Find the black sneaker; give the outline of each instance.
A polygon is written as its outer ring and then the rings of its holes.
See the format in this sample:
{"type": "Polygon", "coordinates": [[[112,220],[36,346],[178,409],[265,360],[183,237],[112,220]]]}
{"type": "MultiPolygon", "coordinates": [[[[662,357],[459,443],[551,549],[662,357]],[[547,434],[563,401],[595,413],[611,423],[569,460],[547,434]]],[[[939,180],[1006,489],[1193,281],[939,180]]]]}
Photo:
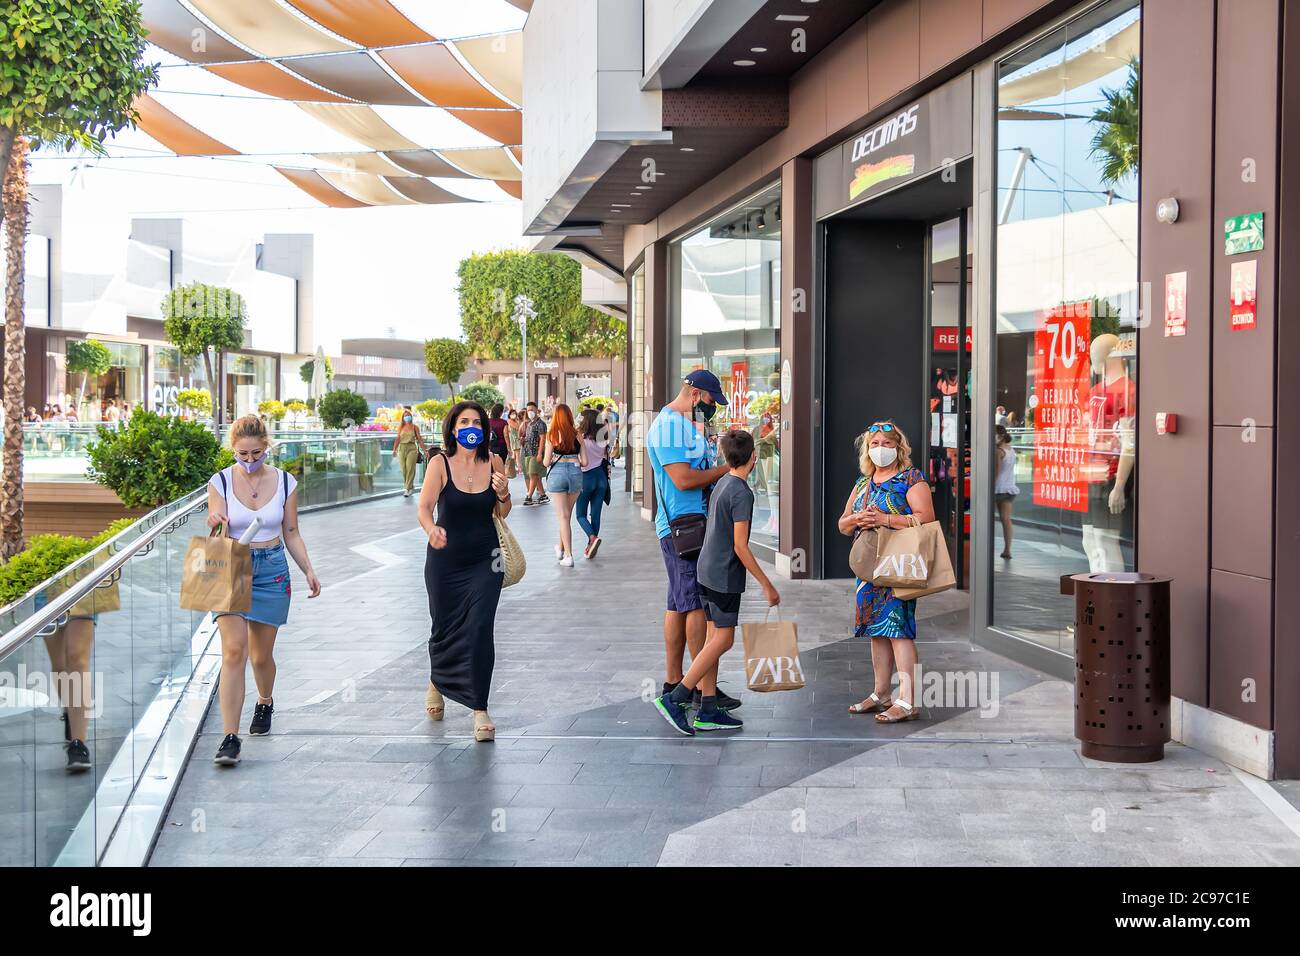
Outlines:
{"type": "Polygon", "coordinates": [[[88,749],[84,742],[74,739],[67,743],[67,757],[66,772],[71,773],[81,773],[91,768],[92,764],[88,749]]]}
{"type": "Polygon", "coordinates": [[[214,759],[214,764],[225,766],[232,766],[238,763],[240,759],[241,744],[238,736],[232,733],[226,735],[214,759]]]}
{"type": "MultiPolygon", "coordinates": [[[[715,699],[717,708],[721,710],[732,710],[738,708],[742,705],[741,701],[726,694],[718,688],[715,691],[715,699]]],[[[694,693],[692,699],[692,707],[697,711],[701,708],[702,702],[702,697],[701,692],[697,689],[694,693]]]]}
{"type": "Polygon", "coordinates": [[[527,507],[533,506],[534,504],[533,498],[530,496],[526,496],[522,502],[522,506],[527,507]]]}
{"type": "Polygon", "coordinates": [[[254,712],[248,733],[252,736],[268,735],[270,731],[273,711],[273,704],[266,704],[256,703],[254,712]]]}
{"type": "Polygon", "coordinates": [[[665,695],[654,700],[654,705],[657,711],[682,735],[693,736],[694,732],[685,710],[682,706],[673,702],[669,696],[665,695]]]}
{"type": "Polygon", "coordinates": [[[548,504],[550,501],[549,495],[543,494],[538,500],[537,504],[548,504]]]}
{"type": "Polygon", "coordinates": [[[692,723],[693,730],[707,732],[711,731],[730,730],[743,728],[743,722],[720,707],[710,712],[698,712],[692,723]]]}

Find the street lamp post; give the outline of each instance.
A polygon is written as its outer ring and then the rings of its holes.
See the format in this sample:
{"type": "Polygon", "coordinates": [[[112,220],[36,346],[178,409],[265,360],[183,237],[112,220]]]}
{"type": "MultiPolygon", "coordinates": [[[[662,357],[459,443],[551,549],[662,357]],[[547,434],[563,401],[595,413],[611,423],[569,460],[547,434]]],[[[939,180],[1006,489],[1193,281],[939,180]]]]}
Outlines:
{"type": "Polygon", "coordinates": [[[528,383],[527,360],[527,327],[528,319],[537,316],[531,298],[525,294],[515,295],[513,318],[519,324],[521,331],[521,368],[523,375],[523,395],[524,401],[521,406],[527,404],[528,383]]]}

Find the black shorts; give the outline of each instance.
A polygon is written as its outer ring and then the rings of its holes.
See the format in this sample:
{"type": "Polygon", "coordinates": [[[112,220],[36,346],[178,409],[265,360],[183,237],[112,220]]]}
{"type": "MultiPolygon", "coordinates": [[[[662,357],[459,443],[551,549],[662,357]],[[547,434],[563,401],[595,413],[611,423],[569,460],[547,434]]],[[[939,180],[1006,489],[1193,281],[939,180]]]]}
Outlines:
{"type": "Polygon", "coordinates": [[[716,627],[733,628],[737,626],[742,593],[719,592],[697,583],[698,593],[708,621],[716,627]]]}

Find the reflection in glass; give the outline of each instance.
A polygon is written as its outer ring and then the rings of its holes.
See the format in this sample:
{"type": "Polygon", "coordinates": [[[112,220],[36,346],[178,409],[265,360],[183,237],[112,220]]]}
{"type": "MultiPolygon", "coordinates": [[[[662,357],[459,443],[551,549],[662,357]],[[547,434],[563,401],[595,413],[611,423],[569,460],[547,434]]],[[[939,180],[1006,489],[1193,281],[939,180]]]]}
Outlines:
{"type": "Polygon", "coordinates": [[[1066,653],[1073,652],[1072,599],[1059,594],[1060,574],[1133,569],[1138,291],[1137,287],[1139,6],[1135,0],[1110,0],[999,64],[996,328],[996,408],[987,411],[1005,431],[1004,443],[995,451],[995,499],[1013,534],[1008,542],[1000,520],[987,547],[995,548],[992,625],[1066,653]]]}
{"type": "Polygon", "coordinates": [[[711,431],[733,427],[749,430],[754,436],[758,461],[748,480],[755,494],[752,539],[777,550],[779,531],[780,391],[780,186],[764,191],[674,246],[675,298],[681,322],[679,380],[695,368],[707,368],[718,376],[729,399],[726,416],[717,415],[710,426],[711,431]]]}

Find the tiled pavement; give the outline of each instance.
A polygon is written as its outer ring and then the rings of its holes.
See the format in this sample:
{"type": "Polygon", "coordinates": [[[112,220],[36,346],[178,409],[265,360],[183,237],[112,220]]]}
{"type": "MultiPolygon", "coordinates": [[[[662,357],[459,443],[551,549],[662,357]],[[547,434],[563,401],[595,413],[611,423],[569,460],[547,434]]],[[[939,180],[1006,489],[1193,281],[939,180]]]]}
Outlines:
{"type": "MultiPolygon", "coordinates": [[[[450,703],[444,723],[423,718],[428,616],[422,577],[424,540],[414,521],[414,500],[394,499],[309,515],[303,525],[326,591],[318,601],[297,600],[278,647],[277,713],[272,737],[244,739],[244,761],[231,771],[210,764],[221,730],[215,702],[151,859],[154,865],[686,865],[710,863],[769,865],[1300,864],[1300,838],[1269,811],[1225,764],[1175,744],[1159,764],[1121,767],[1081,759],[1072,737],[1069,687],[969,644],[962,595],[950,593],[922,602],[922,661],[934,676],[983,675],[990,695],[926,708],[926,720],[886,728],[844,709],[872,689],[869,649],[848,636],[850,582],[778,582],[787,615],[798,621],[807,689],[765,696],[744,691],[738,650],[723,661],[727,689],[744,699],[740,736],[679,738],[645,702],[662,679],[661,603],[665,579],[651,528],[620,495],[606,512],[604,545],[597,561],[562,570],[549,554],[557,532],[552,510],[516,508],[511,523],[532,562],[525,580],[501,597],[492,708],[499,740],[475,745],[469,712],[450,703]]],[[[756,620],[762,610],[749,594],[741,619],[756,620]]]]}

